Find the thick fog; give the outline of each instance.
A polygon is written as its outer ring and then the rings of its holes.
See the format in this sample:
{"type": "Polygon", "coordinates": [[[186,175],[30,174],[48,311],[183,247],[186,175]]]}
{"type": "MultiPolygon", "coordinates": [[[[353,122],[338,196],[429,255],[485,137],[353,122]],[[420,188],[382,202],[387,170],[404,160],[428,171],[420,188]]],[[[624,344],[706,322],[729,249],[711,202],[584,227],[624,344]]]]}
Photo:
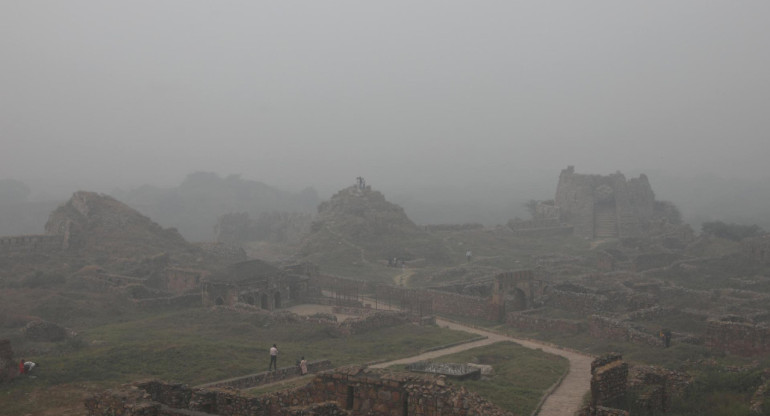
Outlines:
{"type": "Polygon", "coordinates": [[[415,213],[454,203],[469,213],[446,220],[490,222],[529,199],[552,198],[560,170],[574,164],[578,173],[647,173],[658,196],[682,205],[679,192],[690,188],[686,179],[672,189],[673,178],[703,178],[714,175],[727,191],[736,191],[729,181],[738,181],[750,194],[753,183],[770,178],[766,160],[770,152],[770,3],[761,1],[527,2],[495,1],[358,2],[65,1],[6,0],[0,3],[0,177],[24,182],[36,196],[64,197],[79,189],[107,192],[146,185],[176,186],[192,171],[236,174],[293,192],[312,185],[323,199],[362,176],[374,187],[415,213]],[[435,203],[421,208],[420,199],[435,203]]]}

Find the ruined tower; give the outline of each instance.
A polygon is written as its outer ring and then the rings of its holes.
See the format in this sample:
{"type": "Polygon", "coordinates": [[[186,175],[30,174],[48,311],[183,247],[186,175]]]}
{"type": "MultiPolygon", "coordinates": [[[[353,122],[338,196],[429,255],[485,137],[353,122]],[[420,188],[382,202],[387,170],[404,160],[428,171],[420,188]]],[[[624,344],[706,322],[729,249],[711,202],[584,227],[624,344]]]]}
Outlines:
{"type": "Polygon", "coordinates": [[[554,202],[560,213],[562,221],[573,225],[575,235],[587,238],[603,238],[614,237],[623,238],[640,236],[645,223],[653,217],[655,197],[646,175],[642,174],[637,178],[626,179],[622,173],[618,172],[608,175],[575,174],[574,166],[570,166],[561,171],[554,202]]]}

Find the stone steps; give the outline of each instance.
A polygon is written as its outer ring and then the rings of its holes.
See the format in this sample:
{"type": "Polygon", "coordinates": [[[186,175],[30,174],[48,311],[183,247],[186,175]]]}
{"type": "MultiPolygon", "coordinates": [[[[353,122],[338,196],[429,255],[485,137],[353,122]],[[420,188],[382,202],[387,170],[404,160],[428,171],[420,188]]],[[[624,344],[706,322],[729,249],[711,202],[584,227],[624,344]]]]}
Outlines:
{"type": "Polygon", "coordinates": [[[596,238],[603,238],[618,237],[618,224],[616,214],[614,209],[607,209],[597,208],[595,212],[594,233],[596,238]]]}

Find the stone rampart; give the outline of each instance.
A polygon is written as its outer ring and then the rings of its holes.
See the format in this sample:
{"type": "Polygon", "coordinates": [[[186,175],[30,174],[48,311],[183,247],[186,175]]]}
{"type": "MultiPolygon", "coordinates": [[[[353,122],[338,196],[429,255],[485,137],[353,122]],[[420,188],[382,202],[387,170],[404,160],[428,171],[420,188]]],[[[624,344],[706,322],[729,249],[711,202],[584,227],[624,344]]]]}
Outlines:
{"type": "Polygon", "coordinates": [[[64,240],[64,236],[60,235],[22,235],[20,236],[12,236],[0,237],[0,254],[7,253],[32,252],[55,252],[63,250],[64,240]]]}
{"type": "Polygon", "coordinates": [[[138,383],[131,389],[119,391],[108,391],[88,398],[85,402],[88,415],[155,416],[199,415],[266,416],[312,415],[308,410],[326,406],[329,415],[338,414],[382,416],[405,415],[464,416],[512,416],[511,412],[506,412],[475,394],[464,389],[447,386],[442,376],[420,376],[406,373],[350,367],[316,375],[312,381],[304,386],[254,397],[243,396],[236,392],[218,389],[192,389],[182,385],[153,381],[138,383]]]}
{"type": "Polygon", "coordinates": [[[582,332],[586,330],[586,326],[583,322],[571,320],[548,318],[530,314],[517,312],[511,312],[506,315],[506,324],[511,327],[530,330],[570,333],[574,334],[582,332]]]}
{"type": "Polygon", "coordinates": [[[411,322],[409,315],[403,312],[376,312],[376,313],[357,319],[349,319],[337,324],[338,331],[344,335],[349,335],[362,333],[377,329],[400,325],[411,322]]]}
{"type": "Polygon", "coordinates": [[[170,297],[154,298],[134,300],[137,305],[148,308],[161,308],[165,307],[180,308],[203,307],[203,301],[200,293],[190,294],[170,297]]]}
{"type": "Polygon", "coordinates": [[[175,294],[179,294],[200,288],[200,284],[203,279],[209,276],[208,272],[202,270],[178,268],[169,267],[165,269],[165,289],[175,294]]]}
{"type": "Polygon", "coordinates": [[[770,327],[763,325],[759,325],[743,322],[731,322],[716,320],[709,320],[706,332],[706,345],[715,351],[724,352],[741,356],[752,356],[765,355],[770,353],[770,327]]]}
{"type": "Polygon", "coordinates": [[[596,315],[590,315],[589,320],[588,329],[590,334],[595,337],[599,338],[625,341],[640,344],[658,347],[664,346],[661,339],[653,335],[645,333],[632,327],[629,322],[604,316],[596,315]]]}
{"type": "MultiPolygon", "coordinates": [[[[375,285],[374,290],[375,296],[380,300],[393,302],[398,306],[397,302],[416,303],[421,306],[425,304],[423,312],[452,316],[458,316],[497,321],[502,319],[500,307],[491,303],[491,299],[464,295],[427,289],[409,289],[383,285],[375,285]]],[[[411,304],[411,310],[417,307],[411,304]]]]}
{"type": "Polygon", "coordinates": [[[545,304],[555,308],[570,311],[584,315],[589,315],[594,313],[609,312],[612,308],[606,296],[597,294],[589,293],[573,292],[556,289],[552,289],[545,298],[545,304]]]}

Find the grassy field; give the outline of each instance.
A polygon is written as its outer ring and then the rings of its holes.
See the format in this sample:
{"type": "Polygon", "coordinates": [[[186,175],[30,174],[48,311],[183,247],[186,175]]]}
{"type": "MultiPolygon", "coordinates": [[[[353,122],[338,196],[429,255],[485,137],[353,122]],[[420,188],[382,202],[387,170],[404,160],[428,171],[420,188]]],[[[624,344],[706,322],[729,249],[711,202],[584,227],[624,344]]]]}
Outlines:
{"type": "Polygon", "coordinates": [[[279,366],[290,366],[303,355],[309,360],[329,359],[336,366],[414,355],[427,348],[473,338],[471,334],[428,326],[403,325],[346,337],[339,336],[325,327],[291,318],[276,319],[264,314],[248,314],[222,309],[192,309],[148,316],[132,321],[101,326],[83,331],[76,340],[60,344],[56,352],[49,351],[44,355],[29,354],[24,357],[41,364],[34,378],[24,377],[0,388],[0,415],[31,415],[62,414],[67,409],[76,409],[81,415],[83,392],[94,392],[141,379],[154,378],[194,385],[264,371],[269,363],[268,349],[274,342],[280,347],[279,366]],[[50,413],[50,409],[58,409],[58,413],[50,413]]]}
{"type": "Polygon", "coordinates": [[[477,380],[450,381],[452,384],[464,386],[469,390],[476,392],[497,405],[518,415],[529,415],[534,411],[544,393],[568,372],[569,363],[566,358],[526,348],[512,342],[499,342],[491,345],[437,358],[434,362],[469,363],[489,365],[493,367],[494,375],[477,380]]]}

